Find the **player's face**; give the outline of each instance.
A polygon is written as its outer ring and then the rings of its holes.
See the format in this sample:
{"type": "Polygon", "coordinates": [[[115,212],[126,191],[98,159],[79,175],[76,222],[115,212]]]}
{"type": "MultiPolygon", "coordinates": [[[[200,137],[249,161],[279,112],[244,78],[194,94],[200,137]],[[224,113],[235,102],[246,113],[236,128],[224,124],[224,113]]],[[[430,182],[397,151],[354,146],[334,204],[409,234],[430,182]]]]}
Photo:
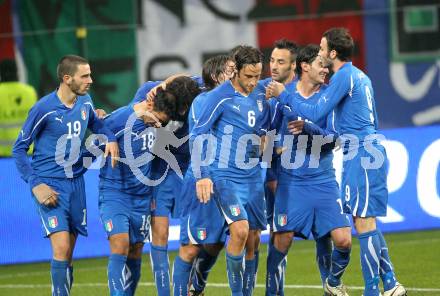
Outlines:
{"type": "Polygon", "coordinates": [[[324,66],[323,59],[319,56],[317,56],[310,66],[310,70],[308,72],[309,78],[313,83],[318,84],[323,84],[329,72],[328,68],[324,66]]]}
{"type": "Polygon", "coordinates": [[[164,112],[160,111],[161,112],[157,111],[151,110],[153,111],[149,111],[144,117],[144,122],[157,128],[161,127],[162,126],[166,126],[169,120],[169,119],[168,115],[164,112]]]}
{"type": "Polygon", "coordinates": [[[291,61],[291,56],[290,51],[286,49],[282,49],[274,48],[271,55],[270,64],[271,77],[274,80],[281,83],[285,83],[289,78],[294,70],[295,66],[294,61],[291,61]]]}
{"type": "Polygon", "coordinates": [[[238,73],[237,77],[235,78],[237,83],[239,87],[239,91],[247,95],[251,93],[256,86],[260,77],[262,70],[262,65],[263,64],[260,63],[256,64],[246,64],[238,73]]]}
{"type": "Polygon", "coordinates": [[[224,82],[232,79],[234,75],[235,71],[235,64],[232,60],[228,60],[225,66],[225,68],[224,72],[221,73],[217,79],[218,83],[220,84],[224,82]]]}
{"type": "Polygon", "coordinates": [[[68,85],[71,91],[77,95],[84,95],[89,91],[90,87],[93,82],[91,76],[91,72],[89,64],[81,64],[77,66],[77,70],[75,74],[67,81],[67,85],[68,85]]]}
{"type": "Polygon", "coordinates": [[[321,40],[320,44],[320,48],[319,55],[323,60],[324,66],[329,67],[331,67],[332,63],[331,56],[330,58],[330,53],[328,47],[327,39],[324,36],[321,40]]]}

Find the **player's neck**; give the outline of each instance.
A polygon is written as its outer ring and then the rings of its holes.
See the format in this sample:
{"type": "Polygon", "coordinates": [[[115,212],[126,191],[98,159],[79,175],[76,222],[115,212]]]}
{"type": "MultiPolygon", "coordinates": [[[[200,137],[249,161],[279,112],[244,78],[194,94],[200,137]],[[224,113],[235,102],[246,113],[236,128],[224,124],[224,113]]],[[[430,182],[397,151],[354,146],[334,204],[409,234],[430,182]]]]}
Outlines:
{"type": "Polygon", "coordinates": [[[60,86],[57,91],[57,95],[60,100],[66,107],[70,108],[75,104],[77,97],[77,95],[71,91],[69,87],[63,84],[60,84],[60,86]]]}
{"type": "Polygon", "coordinates": [[[298,82],[296,87],[301,96],[305,98],[308,98],[318,91],[320,87],[320,84],[313,83],[313,82],[305,77],[302,77],[298,82]]]}
{"type": "Polygon", "coordinates": [[[335,59],[333,62],[332,70],[336,73],[346,62],[347,61],[340,61],[339,59],[335,59]]]}
{"type": "Polygon", "coordinates": [[[249,94],[246,90],[241,87],[237,80],[238,79],[234,79],[230,81],[232,82],[231,83],[235,90],[244,96],[247,97],[249,94]]]}
{"type": "Polygon", "coordinates": [[[288,78],[282,83],[285,85],[286,85],[290,83],[294,80],[296,76],[294,71],[292,71],[288,78]]]}

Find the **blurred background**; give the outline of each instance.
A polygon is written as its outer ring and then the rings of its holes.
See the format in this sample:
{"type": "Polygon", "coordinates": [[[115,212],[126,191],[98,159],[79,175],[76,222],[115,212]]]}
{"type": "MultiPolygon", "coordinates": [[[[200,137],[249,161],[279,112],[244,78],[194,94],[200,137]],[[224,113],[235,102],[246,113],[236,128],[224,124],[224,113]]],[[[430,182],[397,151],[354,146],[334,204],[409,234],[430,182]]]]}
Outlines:
{"type": "MultiPolygon", "coordinates": [[[[32,85],[39,98],[57,88],[56,67],[59,59],[65,54],[77,54],[89,59],[92,69],[93,84],[91,94],[96,106],[109,112],[130,102],[140,84],[148,80],[160,80],[172,74],[183,72],[200,76],[203,62],[212,55],[225,53],[237,44],[250,44],[260,48],[268,61],[274,40],[287,37],[301,45],[320,42],[323,31],[335,26],[347,27],[355,39],[356,51],[353,62],[370,76],[373,84],[381,131],[387,138],[386,145],[390,163],[388,183],[390,194],[388,216],[381,220],[381,228],[388,232],[440,228],[439,164],[440,158],[440,0],[239,0],[38,0],[0,0],[0,60],[13,59],[17,64],[19,81],[32,85]]],[[[47,260],[50,256],[50,249],[39,233],[39,221],[30,197],[30,189],[20,178],[12,160],[5,155],[0,161],[0,214],[4,222],[0,226],[0,264],[47,260]]],[[[108,245],[97,214],[97,170],[87,173],[89,239],[82,239],[75,252],[76,258],[108,255],[108,245]]],[[[177,247],[178,226],[172,226],[170,248],[177,247]]],[[[10,115],[5,109],[4,98],[0,96],[0,120],[10,115]]]]}

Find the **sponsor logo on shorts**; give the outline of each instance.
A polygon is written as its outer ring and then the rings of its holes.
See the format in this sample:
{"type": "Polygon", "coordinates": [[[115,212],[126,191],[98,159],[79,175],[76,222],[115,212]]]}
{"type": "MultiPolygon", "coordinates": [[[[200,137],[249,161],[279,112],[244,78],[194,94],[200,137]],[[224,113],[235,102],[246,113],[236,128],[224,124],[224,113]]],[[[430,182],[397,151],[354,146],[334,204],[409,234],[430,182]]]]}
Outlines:
{"type": "Polygon", "coordinates": [[[112,220],[107,220],[105,223],[105,228],[107,232],[111,232],[113,228],[113,225],[112,220]]]}
{"type": "Polygon", "coordinates": [[[287,223],[287,215],[285,214],[279,214],[278,217],[278,225],[283,226],[285,226],[287,223]]]}
{"type": "Polygon", "coordinates": [[[205,228],[198,228],[197,231],[197,235],[198,239],[203,241],[204,240],[207,238],[207,233],[205,228]]]}
{"type": "Polygon", "coordinates": [[[230,209],[232,216],[236,216],[240,215],[241,212],[240,209],[239,205],[233,205],[229,207],[231,208],[230,209]]]}
{"type": "Polygon", "coordinates": [[[56,216],[52,216],[48,218],[48,221],[49,227],[54,228],[56,228],[58,225],[58,220],[56,216]]]}

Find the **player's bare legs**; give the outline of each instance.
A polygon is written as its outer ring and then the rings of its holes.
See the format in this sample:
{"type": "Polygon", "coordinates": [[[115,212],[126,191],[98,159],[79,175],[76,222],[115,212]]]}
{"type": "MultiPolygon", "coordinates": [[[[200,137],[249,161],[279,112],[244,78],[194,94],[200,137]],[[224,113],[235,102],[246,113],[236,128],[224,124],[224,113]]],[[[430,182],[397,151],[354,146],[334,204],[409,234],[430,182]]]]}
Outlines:
{"type": "Polygon", "coordinates": [[[151,222],[152,236],[152,244],[156,246],[166,246],[168,242],[169,228],[169,221],[168,217],[156,216],[152,216],[151,222]]]}
{"type": "Polygon", "coordinates": [[[330,234],[333,241],[334,245],[331,255],[331,263],[328,277],[327,277],[324,288],[326,293],[329,295],[348,295],[345,286],[342,284],[341,279],[347,266],[348,266],[350,260],[351,244],[352,246],[351,237],[351,227],[341,227],[332,230],[330,234]]]}
{"type": "MultiPolygon", "coordinates": [[[[51,268],[52,283],[56,283],[58,278],[64,278],[67,270],[68,270],[68,291],[71,287],[73,282],[73,262],[72,260],[74,247],[76,242],[76,236],[66,231],[61,231],[53,233],[49,236],[51,244],[53,255],[53,259],[51,263],[52,267],[51,268]]],[[[60,287],[53,286],[53,289],[60,289],[60,287]]]]}
{"type": "Polygon", "coordinates": [[[241,220],[231,223],[229,226],[230,236],[230,240],[228,244],[226,249],[229,254],[235,256],[241,255],[243,252],[249,232],[249,225],[247,220],[241,220]]]}

